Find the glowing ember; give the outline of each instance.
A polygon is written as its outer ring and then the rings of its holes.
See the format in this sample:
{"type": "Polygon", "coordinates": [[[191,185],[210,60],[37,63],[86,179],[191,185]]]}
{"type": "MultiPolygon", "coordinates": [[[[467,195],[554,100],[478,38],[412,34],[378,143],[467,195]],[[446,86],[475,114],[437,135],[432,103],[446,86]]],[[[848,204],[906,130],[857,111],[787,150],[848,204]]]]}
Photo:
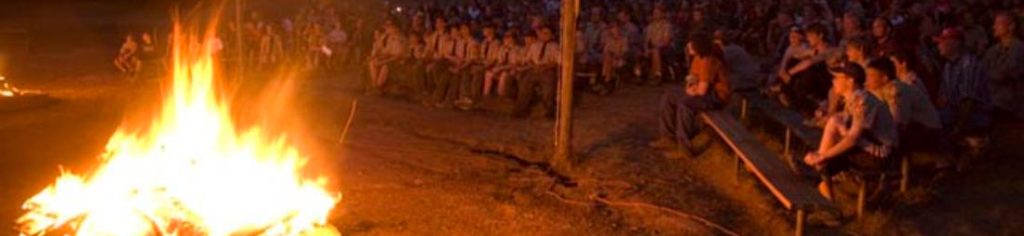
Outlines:
{"type": "Polygon", "coordinates": [[[19,94],[19,90],[8,83],[7,84],[5,77],[1,76],[0,77],[0,96],[7,97],[12,97],[19,94]]]}
{"type": "MultiPolygon", "coordinates": [[[[237,131],[229,114],[229,106],[219,96],[214,82],[215,60],[206,47],[190,48],[181,26],[176,25],[173,34],[173,84],[160,113],[145,131],[132,131],[122,126],[109,141],[99,167],[91,174],[81,175],[65,172],[51,185],[25,203],[23,208],[28,212],[17,221],[22,235],[40,235],[64,232],[80,235],[311,235],[338,234],[332,227],[326,224],[326,218],[341,196],[325,189],[326,178],[306,179],[302,173],[306,158],[284,137],[270,137],[258,127],[237,131]]],[[[207,33],[206,38],[214,37],[212,33],[207,33]]]]}

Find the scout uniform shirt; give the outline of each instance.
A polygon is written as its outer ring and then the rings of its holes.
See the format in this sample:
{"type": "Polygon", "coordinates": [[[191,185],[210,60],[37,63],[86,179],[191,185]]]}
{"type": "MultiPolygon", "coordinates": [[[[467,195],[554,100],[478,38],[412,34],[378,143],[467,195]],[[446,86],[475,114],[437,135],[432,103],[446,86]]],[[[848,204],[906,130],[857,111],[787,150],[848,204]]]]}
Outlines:
{"type": "Polygon", "coordinates": [[[475,48],[477,44],[476,41],[470,38],[461,38],[455,40],[451,52],[452,53],[451,58],[452,61],[457,63],[468,62],[472,62],[476,56],[476,50],[475,48]]]}
{"type": "Polygon", "coordinates": [[[622,60],[625,56],[629,49],[628,39],[624,35],[614,36],[610,33],[605,35],[605,39],[601,41],[603,41],[603,53],[605,57],[612,57],[606,59],[616,59],[615,65],[620,66],[625,63],[622,60]]]}
{"type": "Polygon", "coordinates": [[[529,55],[529,51],[533,44],[528,45],[518,45],[514,46],[510,49],[511,53],[509,54],[510,58],[510,64],[513,64],[519,66],[529,65],[531,62],[529,55]]]}
{"type": "Polygon", "coordinates": [[[479,58],[485,63],[491,63],[495,64],[500,63],[500,53],[504,47],[503,47],[500,39],[497,38],[489,40],[485,39],[484,41],[480,43],[479,50],[479,58]]]}
{"type": "Polygon", "coordinates": [[[549,42],[541,42],[539,41],[530,46],[530,47],[527,55],[532,65],[541,65],[560,64],[561,58],[560,45],[556,42],[553,41],[549,42]]]}
{"type": "Polygon", "coordinates": [[[444,59],[449,55],[452,45],[451,39],[447,30],[437,30],[427,37],[427,45],[428,57],[437,60],[444,59]]]}
{"type": "Polygon", "coordinates": [[[374,51],[373,55],[384,56],[400,56],[404,55],[406,45],[404,45],[404,41],[402,35],[398,34],[383,33],[374,44],[374,51]]]}
{"type": "Polygon", "coordinates": [[[672,35],[672,25],[666,20],[662,19],[650,23],[646,29],[646,39],[649,44],[655,48],[662,48],[667,47],[671,43],[672,35]]]}

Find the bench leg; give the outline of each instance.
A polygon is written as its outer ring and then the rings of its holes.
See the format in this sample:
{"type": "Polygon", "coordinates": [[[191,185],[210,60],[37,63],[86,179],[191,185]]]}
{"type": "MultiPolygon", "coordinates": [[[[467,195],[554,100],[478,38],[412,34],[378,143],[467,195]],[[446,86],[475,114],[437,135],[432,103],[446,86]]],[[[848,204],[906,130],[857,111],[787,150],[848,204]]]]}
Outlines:
{"type": "Polygon", "coordinates": [[[900,182],[899,191],[901,193],[905,193],[907,190],[909,186],[910,172],[910,163],[909,156],[904,155],[901,159],[901,178],[900,182]]]}
{"type": "Polygon", "coordinates": [[[863,216],[866,203],[867,182],[865,181],[859,185],[858,193],[857,198],[857,203],[856,216],[857,220],[860,220],[863,216]]]}
{"type": "Polygon", "coordinates": [[[788,157],[786,158],[790,157],[791,139],[792,134],[792,130],[790,129],[786,129],[784,143],[784,150],[783,156],[788,157]]]}
{"type": "Polygon", "coordinates": [[[739,185],[742,172],[742,162],[737,154],[734,154],[735,164],[735,184],[739,185]]]}
{"type": "Polygon", "coordinates": [[[741,103],[740,120],[742,122],[746,122],[747,120],[748,104],[748,100],[746,99],[742,99],[741,103]]]}
{"type": "Polygon", "coordinates": [[[795,235],[798,236],[802,236],[804,233],[804,228],[806,217],[806,213],[804,209],[797,209],[796,214],[795,231],[795,235]]]}

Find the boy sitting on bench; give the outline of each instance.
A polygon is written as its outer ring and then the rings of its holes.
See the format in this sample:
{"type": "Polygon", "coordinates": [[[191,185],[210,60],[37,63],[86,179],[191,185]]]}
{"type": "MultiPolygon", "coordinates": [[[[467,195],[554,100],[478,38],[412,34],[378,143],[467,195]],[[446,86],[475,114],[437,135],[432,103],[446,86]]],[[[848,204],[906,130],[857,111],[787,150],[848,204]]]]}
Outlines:
{"type": "MultiPolygon", "coordinates": [[[[821,143],[818,150],[808,153],[804,159],[805,163],[823,172],[826,178],[830,178],[839,172],[851,169],[864,170],[880,170],[884,167],[885,160],[896,147],[898,141],[896,124],[885,104],[864,89],[866,77],[864,69],[859,65],[852,63],[848,63],[842,67],[830,70],[834,76],[833,83],[834,91],[841,95],[845,105],[844,110],[838,114],[828,118],[821,143]]],[[[827,179],[818,185],[819,189],[826,198],[834,200],[827,179]]]]}

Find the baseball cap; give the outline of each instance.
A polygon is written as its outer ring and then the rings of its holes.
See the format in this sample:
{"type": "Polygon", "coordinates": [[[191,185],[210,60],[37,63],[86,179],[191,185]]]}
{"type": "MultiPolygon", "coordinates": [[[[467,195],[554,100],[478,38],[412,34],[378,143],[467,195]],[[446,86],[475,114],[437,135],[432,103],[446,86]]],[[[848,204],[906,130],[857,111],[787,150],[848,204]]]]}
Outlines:
{"type": "Polygon", "coordinates": [[[946,27],[948,28],[944,28],[941,32],[939,36],[933,37],[933,40],[937,43],[945,42],[946,41],[953,40],[962,41],[963,39],[963,34],[957,28],[951,27],[946,27]]]}

